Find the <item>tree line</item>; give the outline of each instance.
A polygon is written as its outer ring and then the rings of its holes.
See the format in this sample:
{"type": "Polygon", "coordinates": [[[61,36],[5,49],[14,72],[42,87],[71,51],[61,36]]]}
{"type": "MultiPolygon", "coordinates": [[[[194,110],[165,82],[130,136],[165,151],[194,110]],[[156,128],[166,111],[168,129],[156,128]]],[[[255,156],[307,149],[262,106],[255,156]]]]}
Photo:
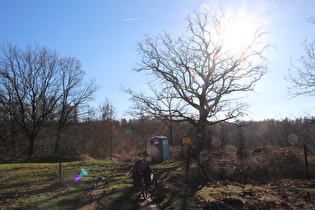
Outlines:
{"type": "MultiPolygon", "coordinates": [[[[157,135],[164,135],[169,137],[169,142],[175,148],[183,146],[181,138],[189,136],[192,138],[192,142],[196,142],[195,135],[196,129],[187,122],[175,122],[170,130],[167,121],[142,118],[143,119],[117,120],[112,118],[109,109],[114,109],[109,103],[102,107],[104,112],[96,112],[100,115],[95,116],[96,110],[87,114],[79,120],[78,116],[67,122],[67,126],[65,126],[59,140],[59,147],[57,155],[77,157],[90,157],[100,159],[110,159],[118,155],[127,158],[134,156],[143,156],[148,155],[150,142],[150,138],[157,135]],[[170,131],[172,135],[170,139],[170,131]]],[[[223,152],[229,148],[238,151],[238,155],[245,156],[247,152],[266,147],[271,146],[283,148],[292,147],[297,147],[302,148],[304,144],[314,147],[315,127],[314,118],[286,119],[283,120],[243,121],[233,124],[223,122],[207,127],[207,129],[204,145],[204,150],[213,151],[219,151],[223,152]]],[[[28,156],[28,137],[24,130],[10,127],[18,124],[8,124],[1,111],[1,125],[0,158],[6,159],[11,158],[23,158],[28,156]],[[15,130],[14,134],[11,130],[15,130]]],[[[55,156],[55,142],[57,133],[56,128],[58,125],[58,121],[53,121],[47,126],[39,131],[38,136],[34,144],[34,152],[33,156],[38,157],[55,156]]]]}

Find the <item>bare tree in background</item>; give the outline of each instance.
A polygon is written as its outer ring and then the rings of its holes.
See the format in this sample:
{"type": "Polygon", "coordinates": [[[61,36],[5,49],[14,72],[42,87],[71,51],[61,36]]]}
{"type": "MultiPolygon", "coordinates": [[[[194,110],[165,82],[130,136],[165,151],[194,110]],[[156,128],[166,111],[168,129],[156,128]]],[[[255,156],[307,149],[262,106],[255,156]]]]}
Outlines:
{"type": "Polygon", "coordinates": [[[218,11],[213,15],[207,12],[203,13],[199,13],[195,12],[193,17],[189,16],[187,19],[188,23],[188,31],[179,37],[165,32],[154,38],[147,36],[143,42],[139,43],[140,60],[135,70],[138,72],[148,72],[155,79],[156,83],[155,89],[158,90],[159,86],[164,88],[159,91],[158,94],[154,93],[151,99],[140,94],[131,94],[133,97],[138,96],[136,103],[140,103],[142,107],[149,109],[163,117],[167,118],[171,112],[173,121],[189,121],[196,129],[197,146],[196,151],[201,151],[205,138],[206,126],[236,118],[242,114],[246,105],[238,101],[241,93],[252,91],[255,84],[267,71],[264,53],[270,46],[262,40],[265,34],[263,25],[256,25],[246,45],[236,51],[232,50],[226,40],[227,35],[231,35],[228,27],[233,27],[241,18],[235,14],[227,16],[222,11],[218,11]],[[159,99],[168,90],[172,95],[172,101],[170,109],[166,108],[161,103],[159,99]],[[153,99],[155,103],[150,103],[153,99]]]}
{"type": "Polygon", "coordinates": [[[58,121],[57,136],[55,147],[55,152],[57,152],[62,129],[69,117],[70,113],[74,112],[77,106],[89,98],[96,89],[92,82],[88,87],[82,86],[83,74],[79,61],[74,58],[61,57],[57,53],[39,45],[29,46],[23,51],[10,43],[2,44],[0,59],[0,102],[23,130],[27,136],[29,141],[29,147],[28,156],[32,156],[34,152],[34,143],[40,131],[54,121],[58,121]]]}
{"type": "MultiPolygon", "coordinates": [[[[136,117],[141,118],[145,117],[150,118],[161,120],[166,123],[169,130],[168,136],[170,141],[170,145],[174,145],[173,136],[173,121],[173,117],[177,114],[173,111],[182,107],[182,106],[176,98],[176,93],[173,89],[160,86],[155,87],[151,85],[148,86],[153,94],[152,98],[142,93],[137,93],[128,88],[125,92],[131,96],[130,100],[134,102],[134,106],[130,108],[129,114],[136,117]]],[[[177,120],[178,121],[186,121],[184,120],[177,120]]]]}
{"type": "MultiPolygon", "coordinates": [[[[289,72],[288,79],[291,83],[291,85],[288,89],[289,93],[292,97],[296,97],[300,95],[305,95],[314,96],[315,94],[315,40],[311,40],[305,39],[302,43],[305,53],[299,60],[300,65],[292,64],[291,63],[291,68],[289,68],[289,72]]],[[[310,23],[315,24],[315,19],[311,18],[309,21],[310,23]]]]}
{"type": "Polygon", "coordinates": [[[109,99],[105,99],[105,102],[100,106],[101,118],[101,136],[100,136],[102,141],[100,146],[104,148],[105,152],[104,156],[105,155],[109,154],[111,158],[114,151],[114,149],[117,144],[117,137],[115,127],[115,123],[114,119],[115,115],[115,109],[112,104],[107,100],[109,99]]]}
{"type": "Polygon", "coordinates": [[[69,120],[76,120],[78,112],[78,107],[87,101],[91,99],[92,95],[97,91],[98,87],[94,85],[94,81],[90,81],[88,85],[83,83],[85,74],[81,67],[81,63],[75,58],[71,57],[59,58],[60,74],[60,98],[58,102],[57,110],[57,114],[56,118],[57,122],[56,138],[54,148],[54,154],[58,154],[57,153],[59,149],[59,145],[62,135],[63,131],[69,120]]]}

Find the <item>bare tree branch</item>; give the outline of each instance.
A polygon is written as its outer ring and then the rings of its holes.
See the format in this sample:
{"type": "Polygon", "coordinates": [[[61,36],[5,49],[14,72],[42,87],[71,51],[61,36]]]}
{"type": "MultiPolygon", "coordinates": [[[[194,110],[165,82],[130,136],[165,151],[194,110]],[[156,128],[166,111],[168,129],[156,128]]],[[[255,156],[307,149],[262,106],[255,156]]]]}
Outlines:
{"type": "MultiPolygon", "coordinates": [[[[299,59],[299,63],[294,65],[291,61],[291,68],[289,68],[288,73],[289,73],[287,79],[291,84],[288,88],[289,95],[293,97],[296,97],[300,95],[305,95],[314,96],[315,94],[315,71],[314,73],[315,65],[315,40],[311,41],[307,39],[305,39],[302,43],[304,50],[305,54],[299,59]]],[[[312,18],[308,21],[314,24],[315,24],[314,18],[312,18]]]]}

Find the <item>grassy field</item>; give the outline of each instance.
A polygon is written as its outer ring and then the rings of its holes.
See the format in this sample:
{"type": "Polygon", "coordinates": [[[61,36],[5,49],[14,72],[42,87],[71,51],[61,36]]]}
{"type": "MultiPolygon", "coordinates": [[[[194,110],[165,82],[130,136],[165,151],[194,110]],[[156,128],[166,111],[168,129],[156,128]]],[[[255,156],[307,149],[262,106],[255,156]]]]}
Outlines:
{"type": "MultiPolygon", "coordinates": [[[[61,182],[59,174],[59,163],[26,163],[0,164],[0,206],[7,208],[18,208],[22,207],[31,208],[46,209],[50,208],[67,209],[78,204],[78,201],[88,194],[93,189],[92,176],[112,177],[110,183],[112,183],[119,184],[115,177],[120,171],[121,163],[117,162],[89,161],[77,161],[73,162],[62,163],[61,182]],[[87,175],[82,177],[79,181],[75,182],[73,178],[77,177],[81,173],[81,169],[85,169],[88,173],[87,175]]],[[[112,184],[108,186],[113,188],[112,184]]],[[[127,165],[124,162],[124,167],[127,165]]]]}
{"type": "MultiPolygon", "coordinates": [[[[132,180],[126,174],[131,167],[132,163],[88,160],[62,163],[62,175],[59,181],[59,163],[20,163],[0,164],[0,209],[79,209],[94,204],[93,208],[110,209],[143,209],[143,201],[139,199],[138,192],[132,185],[132,180]],[[104,177],[104,185],[97,187],[93,184],[93,176],[104,177]],[[80,175],[82,168],[88,173],[75,183],[74,178],[80,175]]],[[[192,168],[188,185],[184,183],[185,177],[184,166],[177,162],[170,161],[152,166],[157,176],[159,188],[153,196],[154,208],[167,209],[278,209],[315,209],[315,183],[307,180],[281,180],[263,183],[240,183],[225,181],[218,181],[210,183],[204,183],[197,177],[198,170],[192,168]]]]}

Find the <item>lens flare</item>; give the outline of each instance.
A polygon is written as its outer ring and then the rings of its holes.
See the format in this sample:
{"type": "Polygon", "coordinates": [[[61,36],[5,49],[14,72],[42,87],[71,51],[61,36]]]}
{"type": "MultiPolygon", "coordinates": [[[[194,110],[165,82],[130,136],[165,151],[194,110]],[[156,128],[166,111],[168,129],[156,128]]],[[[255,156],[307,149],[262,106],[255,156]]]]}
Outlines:
{"type": "Polygon", "coordinates": [[[83,176],[87,176],[88,174],[88,173],[85,169],[81,169],[81,172],[78,176],[74,178],[74,182],[78,182],[83,176]]]}
{"type": "Polygon", "coordinates": [[[200,8],[200,11],[206,13],[208,13],[210,10],[208,5],[204,3],[203,3],[200,8]]]}
{"type": "Polygon", "coordinates": [[[197,74],[196,70],[192,68],[188,68],[189,72],[194,75],[196,75],[197,74]]]}

